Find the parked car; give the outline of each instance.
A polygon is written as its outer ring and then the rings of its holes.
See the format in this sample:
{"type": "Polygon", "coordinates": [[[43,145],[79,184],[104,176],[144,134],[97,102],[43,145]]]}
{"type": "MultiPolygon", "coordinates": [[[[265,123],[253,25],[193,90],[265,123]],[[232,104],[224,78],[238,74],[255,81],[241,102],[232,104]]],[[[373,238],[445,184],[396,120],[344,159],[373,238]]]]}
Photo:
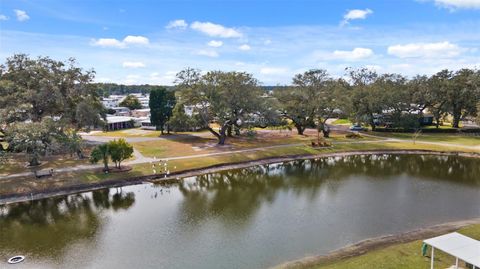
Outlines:
{"type": "Polygon", "coordinates": [[[365,130],[361,125],[355,124],[356,125],[352,125],[349,129],[352,131],[361,131],[365,130]]]}

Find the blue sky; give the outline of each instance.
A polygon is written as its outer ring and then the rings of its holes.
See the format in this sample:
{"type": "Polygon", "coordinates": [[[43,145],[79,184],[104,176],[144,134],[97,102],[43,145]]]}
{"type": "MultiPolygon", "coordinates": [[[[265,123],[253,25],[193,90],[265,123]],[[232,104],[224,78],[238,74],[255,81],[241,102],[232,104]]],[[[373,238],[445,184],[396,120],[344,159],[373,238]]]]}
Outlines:
{"type": "Polygon", "coordinates": [[[0,0],[0,55],[1,61],[15,53],[26,53],[32,56],[48,56],[61,60],[74,56],[83,68],[95,68],[97,81],[130,84],[172,84],[175,73],[186,67],[194,67],[203,70],[235,70],[253,73],[264,85],[288,84],[294,74],[313,68],[327,69],[333,76],[342,76],[346,67],[369,67],[381,73],[393,72],[411,76],[418,74],[431,74],[445,68],[480,67],[480,0],[396,0],[385,1],[371,0],[291,1],[255,0],[194,1],[181,0],[173,1],[29,0],[0,0]]]}

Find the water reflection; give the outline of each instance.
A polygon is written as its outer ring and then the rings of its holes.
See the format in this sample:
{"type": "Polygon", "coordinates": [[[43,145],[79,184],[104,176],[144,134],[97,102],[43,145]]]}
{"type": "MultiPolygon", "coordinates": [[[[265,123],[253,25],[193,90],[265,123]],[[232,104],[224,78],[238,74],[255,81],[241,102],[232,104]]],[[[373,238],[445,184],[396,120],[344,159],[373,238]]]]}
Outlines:
{"type": "Polygon", "coordinates": [[[475,176],[480,174],[480,167],[476,159],[459,158],[455,156],[394,155],[367,155],[363,156],[333,157],[312,160],[306,160],[264,165],[198,176],[193,179],[182,181],[177,185],[184,197],[180,210],[181,222],[190,224],[199,222],[212,216],[219,216],[229,224],[233,222],[248,222],[249,218],[264,204],[272,203],[280,192],[288,192],[300,197],[305,197],[312,200],[317,198],[322,187],[327,181],[326,189],[334,194],[339,185],[334,181],[348,180],[360,173],[372,179],[381,180],[387,180],[402,174],[424,180],[440,180],[475,186],[480,185],[480,178],[475,176]]]}
{"type": "Polygon", "coordinates": [[[115,211],[131,207],[135,201],[135,194],[131,192],[124,192],[120,189],[112,190],[106,189],[87,194],[78,194],[14,204],[0,206],[0,250],[13,253],[33,253],[37,256],[59,256],[70,245],[74,244],[78,241],[93,241],[102,224],[107,220],[100,213],[107,208],[115,211]]]}

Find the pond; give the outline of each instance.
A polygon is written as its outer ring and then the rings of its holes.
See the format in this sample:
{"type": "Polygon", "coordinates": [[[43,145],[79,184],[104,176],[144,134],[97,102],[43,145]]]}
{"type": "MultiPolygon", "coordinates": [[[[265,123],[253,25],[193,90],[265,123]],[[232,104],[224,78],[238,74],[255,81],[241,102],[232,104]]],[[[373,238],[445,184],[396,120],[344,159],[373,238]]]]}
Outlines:
{"type": "Polygon", "coordinates": [[[334,157],[266,165],[199,176],[171,185],[159,185],[147,184],[66,196],[16,204],[0,207],[0,267],[5,268],[248,268],[265,268],[308,255],[321,254],[361,240],[386,234],[397,233],[445,222],[480,217],[480,160],[450,156],[406,155],[375,155],[367,156],[334,157]],[[6,264],[7,259],[15,255],[26,255],[25,262],[15,265],[6,264]]]}

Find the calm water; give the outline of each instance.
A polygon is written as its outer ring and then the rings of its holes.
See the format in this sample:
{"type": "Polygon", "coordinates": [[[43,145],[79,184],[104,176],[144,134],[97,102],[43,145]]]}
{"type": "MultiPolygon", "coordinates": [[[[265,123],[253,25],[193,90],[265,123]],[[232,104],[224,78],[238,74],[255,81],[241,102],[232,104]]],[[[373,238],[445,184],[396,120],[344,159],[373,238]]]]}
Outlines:
{"type": "Polygon", "coordinates": [[[0,207],[0,268],[250,268],[264,268],[311,254],[321,254],[369,237],[401,232],[434,224],[480,216],[480,160],[452,157],[380,155],[333,158],[268,165],[192,178],[171,186],[143,185],[87,193],[0,207]],[[6,258],[16,254],[26,255],[26,262],[13,266],[6,265],[6,258]]]}

